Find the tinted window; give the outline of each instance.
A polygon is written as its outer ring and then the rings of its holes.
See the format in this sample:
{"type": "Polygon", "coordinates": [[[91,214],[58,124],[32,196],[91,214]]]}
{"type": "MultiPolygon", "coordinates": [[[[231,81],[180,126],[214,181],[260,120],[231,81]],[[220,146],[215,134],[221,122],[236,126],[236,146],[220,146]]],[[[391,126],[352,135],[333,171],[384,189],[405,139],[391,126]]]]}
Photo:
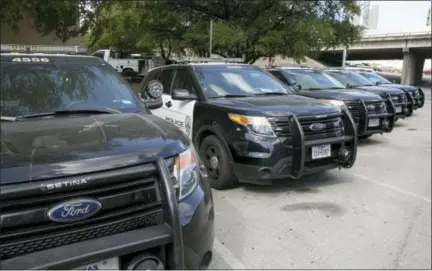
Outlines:
{"type": "Polygon", "coordinates": [[[330,71],[332,72],[328,72],[329,74],[343,84],[346,85],[348,84],[354,87],[357,86],[372,86],[373,84],[372,82],[360,75],[352,72],[344,72],[334,71],[336,72],[330,71]]]}
{"type": "Polygon", "coordinates": [[[1,114],[7,116],[16,116],[43,113],[66,109],[95,109],[112,108],[124,112],[137,112],[143,110],[142,104],[132,90],[114,70],[105,64],[95,64],[57,63],[10,63],[2,62],[1,67],[1,114]]]}
{"type": "Polygon", "coordinates": [[[183,89],[188,90],[191,94],[196,94],[196,90],[195,90],[192,77],[188,70],[184,69],[178,69],[176,72],[173,84],[172,89],[183,89]]]}
{"type": "Polygon", "coordinates": [[[163,69],[159,78],[164,87],[164,94],[168,94],[169,96],[171,89],[170,90],[173,77],[175,70],[173,69],[163,69]]]}
{"type": "Polygon", "coordinates": [[[330,89],[345,88],[344,85],[339,82],[333,78],[329,75],[320,71],[315,70],[301,69],[294,69],[290,70],[283,70],[282,73],[291,79],[290,80],[301,86],[301,89],[305,90],[312,89],[330,89]]]}
{"type": "Polygon", "coordinates": [[[207,97],[211,98],[216,97],[222,97],[226,95],[250,95],[275,92],[280,93],[290,93],[290,90],[281,82],[262,69],[248,66],[204,66],[196,67],[196,75],[207,97]]]}
{"type": "Polygon", "coordinates": [[[385,78],[375,73],[369,72],[361,72],[360,74],[368,79],[373,82],[376,83],[378,82],[384,84],[391,84],[391,82],[385,78]]]}

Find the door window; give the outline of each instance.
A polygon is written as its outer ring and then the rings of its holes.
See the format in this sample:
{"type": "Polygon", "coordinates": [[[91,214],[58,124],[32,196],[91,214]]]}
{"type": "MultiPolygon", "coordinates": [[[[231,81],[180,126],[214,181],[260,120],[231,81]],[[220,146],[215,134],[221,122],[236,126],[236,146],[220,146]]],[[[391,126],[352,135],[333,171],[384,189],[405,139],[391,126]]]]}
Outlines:
{"type": "Polygon", "coordinates": [[[163,85],[164,89],[164,94],[170,95],[171,85],[175,69],[165,69],[163,70],[162,70],[159,80],[163,85]]]}
{"type": "Polygon", "coordinates": [[[284,83],[288,83],[287,81],[282,74],[278,71],[271,71],[270,73],[284,83]]]}
{"type": "Polygon", "coordinates": [[[196,95],[196,91],[193,83],[193,79],[191,75],[188,71],[184,69],[179,69],[181,70],[177,70],[174,80],[173,84],[172,89],[183,89],[188,90],[190,94],[192,94],[196,95]]]}

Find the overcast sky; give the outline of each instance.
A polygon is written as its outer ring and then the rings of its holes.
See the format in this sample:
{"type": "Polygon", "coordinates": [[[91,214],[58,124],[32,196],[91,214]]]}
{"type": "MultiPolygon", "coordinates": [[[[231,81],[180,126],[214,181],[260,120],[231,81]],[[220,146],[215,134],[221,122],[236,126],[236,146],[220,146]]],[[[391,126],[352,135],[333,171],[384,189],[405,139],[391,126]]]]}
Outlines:
{"type": "Polygon", "coordinates": [[[426,21],[428,9],[431,7],[431,1],[371,1],[371,5],[379,5],[378,25],[376,30],[372,32],[389,33],[407,32],[426,31],[430,30],[430,26],[426,27],[426,21]]]}

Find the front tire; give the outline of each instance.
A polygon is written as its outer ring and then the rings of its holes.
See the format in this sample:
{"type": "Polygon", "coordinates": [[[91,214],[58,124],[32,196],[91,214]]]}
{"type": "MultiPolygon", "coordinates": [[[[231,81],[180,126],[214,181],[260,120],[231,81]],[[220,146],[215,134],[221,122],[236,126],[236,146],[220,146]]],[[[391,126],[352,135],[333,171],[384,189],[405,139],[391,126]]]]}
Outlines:
{"type": "Polygon", "coordinates": [[[210,135],[205,138],[202,142],[199,149],[200,156],[204,163],[208,172],[211,182],[211,187],[218,190],[222,190],[231,188],[236,186],[238,182],[236,178],[231,169],[229,159],[229,151],[220,141],[216,136],[210,135]]]}

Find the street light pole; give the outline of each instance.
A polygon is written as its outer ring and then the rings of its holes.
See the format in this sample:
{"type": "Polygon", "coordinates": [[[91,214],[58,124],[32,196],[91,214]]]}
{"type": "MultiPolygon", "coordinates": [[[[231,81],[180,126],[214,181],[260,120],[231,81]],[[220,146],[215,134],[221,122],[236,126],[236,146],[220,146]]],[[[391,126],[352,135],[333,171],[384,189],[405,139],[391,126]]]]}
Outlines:
{"type": "Polygon", "coordinates": [[[212,44],[213,28],[213,22],[211,19],[210,23],[209,38],[209,57],[211,57],[212,53],[212,44]]]}

